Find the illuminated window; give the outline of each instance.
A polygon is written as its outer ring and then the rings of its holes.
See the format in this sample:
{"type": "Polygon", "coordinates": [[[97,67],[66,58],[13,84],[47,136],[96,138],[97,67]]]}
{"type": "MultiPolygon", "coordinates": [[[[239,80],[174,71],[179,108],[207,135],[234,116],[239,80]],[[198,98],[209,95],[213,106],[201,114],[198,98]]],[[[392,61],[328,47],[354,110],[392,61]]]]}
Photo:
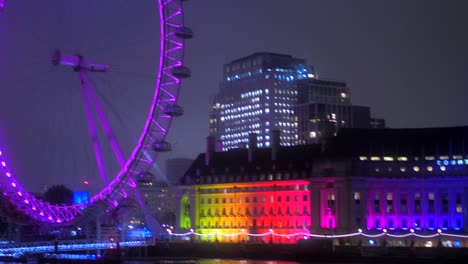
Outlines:
{"type": "Polygon", "coordinates": [[[427,166],[427,171],[431,171],[429,172],[433,171],[433,167],[431,166],[427,166]]]}
{"type": "Polygon", "coordinates": [[[373,156],[372,158],[371,156],[371,161],[380,161],[381,160],[380,157],[373,156]]]}
{"type": "Polygon", "coordinates": [[[361,196],[359,192],[355,192],[354,195],[355,204],[360,204],[361,196]]]}
{"type": "Polygon", "coordinates": [[[400,168],[401,172],[405,172],[406,171],[406,167],[402,167],[400,168]]]}
{"type": "Polygon", "coordinates": [[[358,158],[362,161],[368,160],[367,159],[367,157],[365,156],[361,156],[358,158]]]}
{"type": "Polygon", "coordinates": [[[418,166],[414,166],[413,169],[415,172],[419,172],[420,168],[418,166]]]}
{"type": "Polygon", "coordinates": [[[431,192],[429,193],[428,194],[428,212],[430,213],[434,213],[435,211],[435,194],[431,192]]]}
{"type": "Polygon", "coordinates": [[[384,157],[384,161],[392,161],[395,159],[392,157],[384,157]]]}
{"type": "Polygon", "coordinates": [[[401,156],[396,159],[399,161],[407,161],[408,159],[408,158],[404,156],[401,156]]]}
{"type": "Polygon", "coordinates": [[[462,205],[462,198],[461,194],[456,194],[456,211],[457,213],[461,213],[463,212],[462,205]]]}
{"type": "Polygon", "coordinates": [[[444,166],[440,166],[440,170],[442,171],[446,171],[446,167],[444,166]]]}
{"type": "Polygon", "coordinates": [[[394,212],[393,201],[393,194],[391,193],[387,193],[387,205],[386,212],[388,213],[392,213],[394,212]]]}

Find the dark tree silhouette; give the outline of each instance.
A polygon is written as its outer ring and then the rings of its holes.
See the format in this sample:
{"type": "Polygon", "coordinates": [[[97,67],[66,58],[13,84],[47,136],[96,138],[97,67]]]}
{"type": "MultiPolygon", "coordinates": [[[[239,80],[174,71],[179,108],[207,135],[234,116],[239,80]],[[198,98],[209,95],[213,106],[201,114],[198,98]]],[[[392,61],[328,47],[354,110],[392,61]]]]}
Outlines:
{"type": "Polygon", "coordinates": [[[55,185],[51,187],[44,193],[43,199],[46,201],[56,205],[62,204],[69,205],[73,204],[73,191],[72,191],[63,185],[55,185]]]}

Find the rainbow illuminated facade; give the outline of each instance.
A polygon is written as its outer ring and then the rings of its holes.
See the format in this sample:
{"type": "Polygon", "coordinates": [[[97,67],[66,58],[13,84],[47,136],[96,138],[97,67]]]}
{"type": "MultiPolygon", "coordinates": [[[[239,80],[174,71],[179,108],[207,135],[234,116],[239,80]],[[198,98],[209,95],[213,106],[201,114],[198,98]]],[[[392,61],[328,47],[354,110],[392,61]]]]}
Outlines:
{"type": "Polygon", "coordinates": [[[297,241],[302,236],[283,237],[264,234],[270,233],[281,234],[292,234],[309,233],[310,223],[310,201],[309,182],[305,180],[293,180],[289,181],[277,181],[231,184],[217,184],[203,185],[197,190],[196,201],[197,206],[196,215],[196,228],[198,232],[205,235],[201,240],[228,242],[239,242],[251,240],[256,242],[288,243],[297,241]],[[246,233],[259,235],[251,239],[247,237],[246,233]],[[217,235],[209,235],[213,233],[217,235]]]}
{"type": "Polygon", "coordinates": [[[410,129],[344,129],[331,141],[326,146],[317,144],[266,149],[240,149],[224,152],[214,152],[209,146],[206,153],[200,155],[185,175],[183,186],[191,200],[191,216],[194,224],[190,228],[198,234],[197,239],[205,241],[268,243],[295,243],[301,239],[312,239],[315,235],[330,236],[339,235],[341,242],[358,243],[363,238],[355,233],[376,234],[376,238],[368,238],[369,243],[384,243],[394,246],[434,246],[438,243],[449,245],[468,246],[467,211],[468,189],[468,148],[464,143],[468,136],[468,127],[450,128],[410,129]],[[453,234],[444,238],[438,234],[453,234]]]}

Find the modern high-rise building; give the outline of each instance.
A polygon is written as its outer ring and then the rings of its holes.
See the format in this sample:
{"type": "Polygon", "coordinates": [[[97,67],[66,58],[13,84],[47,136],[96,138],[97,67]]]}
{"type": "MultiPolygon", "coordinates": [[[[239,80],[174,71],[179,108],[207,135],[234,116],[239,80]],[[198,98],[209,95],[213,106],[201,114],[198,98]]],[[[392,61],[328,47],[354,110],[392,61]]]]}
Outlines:
{"type": "Polygon", "coordinates": [[[216,149],[224,151],[235,148],[247,148],[249,132],[258,134],[257,147],[268,147],[272,144],[270,134],[271,130],[281,130],[280,145],[288,146],[321,142],[335,135],[342,128],[371,128],[371,114],[370,107],[351,105],[350,91],[345,82],[319,79],[312,66],[309,71],[305,60],[296,58],[288,55],[269,53],[256,53],[247,57],[236,60],[224,65],[223,81],[220,86],[219,92],[213,99],[210,120],[210,134],[218,143],[216,149]]]}
{"type": "Polygon", "coordinates": [[[346,83],[342,81],[338,81],[324,80],[316,78],[315,74],[311,74],[309,78],[297,81],[297,90],[298,92],[297,103],[294,109],[298,125],[296,144],[307,144],[320,142],[335,135],[342,128],[370,128],[370,107],[352,105],[350,93],[346,83]]]}
{"type": "Polygon", "coordinates": [[[275,129],[281,130],[281,145],[294,145],[296,132],[296,128],[293,108],[297,99],[296,80],[307,78],[308,73],[305,59],[298,59],[288,55],[269,53],[255,53],[255,54],[233,61],[224,65],[223,78],[219,92],[213,99],[213,106],[210,119],[210,134],[215,137],[215,140],[222,143],[222,150],[242,147],[248,143],[248,134],[254,131],[258,136],[257,147],[269,147],[271,143],[270,132],[275,129]]]}

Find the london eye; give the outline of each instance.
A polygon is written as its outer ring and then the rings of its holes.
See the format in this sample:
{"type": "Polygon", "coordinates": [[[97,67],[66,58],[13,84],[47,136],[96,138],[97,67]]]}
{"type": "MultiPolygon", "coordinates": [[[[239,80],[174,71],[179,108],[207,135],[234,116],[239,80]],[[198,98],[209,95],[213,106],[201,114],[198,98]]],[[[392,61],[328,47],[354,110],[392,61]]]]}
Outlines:
{"type": "MultiPolygon", "coordinates": [[[[93,54],[77,52],[66,47],[51,51],[53,67],[49,63],[48,68],[68,68],[70,76],[78,79],[80,96],[85,124],[75,125],[86,128],[89,137],[88,142],[92,147],[97,173],[92,173],[95,181],[102,181],[102,187],[88,199],[78,204],[53,204],[39,198],[25,187],[25,180],[44,176],[40,175],[18,175],[10,164],[9,153],[0,145],[0,188],[3,194],[18,210],[41,223],[59,225],[79,224],[88,221],[110,208],[118,206],[119,201],[133,195],[139,200],[137,186],[140,181],[146,181],[158,155],[171,150],[171,145],[166,139],[173,119],[183,114],[183,108],[177,104],[182,80],[191,76],[191,71],[184,65],[184,41],[193,37],[192,30],[184,25],[183,0],[156,0],[151,12],[159,14],[159,50],[155,53],[159,54],[159,61],[151,73],[154,77],[155,82],[153,86],[151,98],[147,98],[150,106],[144,119],[144,124],[140,124],[141,134],[135,138],[128,154],[121,146],[121,142],[114,128],[115,123],[109,117],[112,110],[106,109],[106,102],[96,88],[98,81],[92,80],[92,75],[105,74],[112,71],[112,66],[100,61],[94,62],[93,54]],[[106,168],[106,154],[111,153],[117,162],[116,170],[106,168]],[[102,147],[107,144],[108,150],[102,147]]],[[[1,0],[0,5],[3,14],[0,20],[3,29],[8,29],[9,17],[15,16],[15,3],[1,0]]],[[[47,154],[43,157],[37,157],[45,163],[57,162],[57,159],[48,160],[47,154]]],[[[34,123],[34,113],[29,112],[27,122],[34,123]]],[[[0,142],[11,140],[21,141],[23,138],[3,138],[0,142]]],[[[28,166],[28,159],[15,162],[28,166]]],[[[40,39],[48,38],[41,33],[37,33],[40,39]]],[[[79,145],[82,143],[73,143],[73,138],[69,138],[70,144],[79,145]]],[[[77,176],[71,175],[62,175],[63,179],[77,176]]],[[[9,86],[1,89],[18,89],[15,87],[9,86]]],[[[67,19],[67,14],[62,14],[61,19],[67,19]]],[[[2,131],[8,131],[8,127],[2,127],[2,131]]],[[[123,4],[119,1],[111,1],[116,4],[123,4]]],[[[138,89],[138,87],[131,87],[126,90],[138,89]]],[[[4,114],[13,114],[7,111],[3,110],[4,114]]],[[[9,43],[7,38],[4,43],[9,43]]],[[[35,129],[31,124],[31,130],[35,129]]],[[[17,84],[13,81],[9,83],[17,84]]]]}

